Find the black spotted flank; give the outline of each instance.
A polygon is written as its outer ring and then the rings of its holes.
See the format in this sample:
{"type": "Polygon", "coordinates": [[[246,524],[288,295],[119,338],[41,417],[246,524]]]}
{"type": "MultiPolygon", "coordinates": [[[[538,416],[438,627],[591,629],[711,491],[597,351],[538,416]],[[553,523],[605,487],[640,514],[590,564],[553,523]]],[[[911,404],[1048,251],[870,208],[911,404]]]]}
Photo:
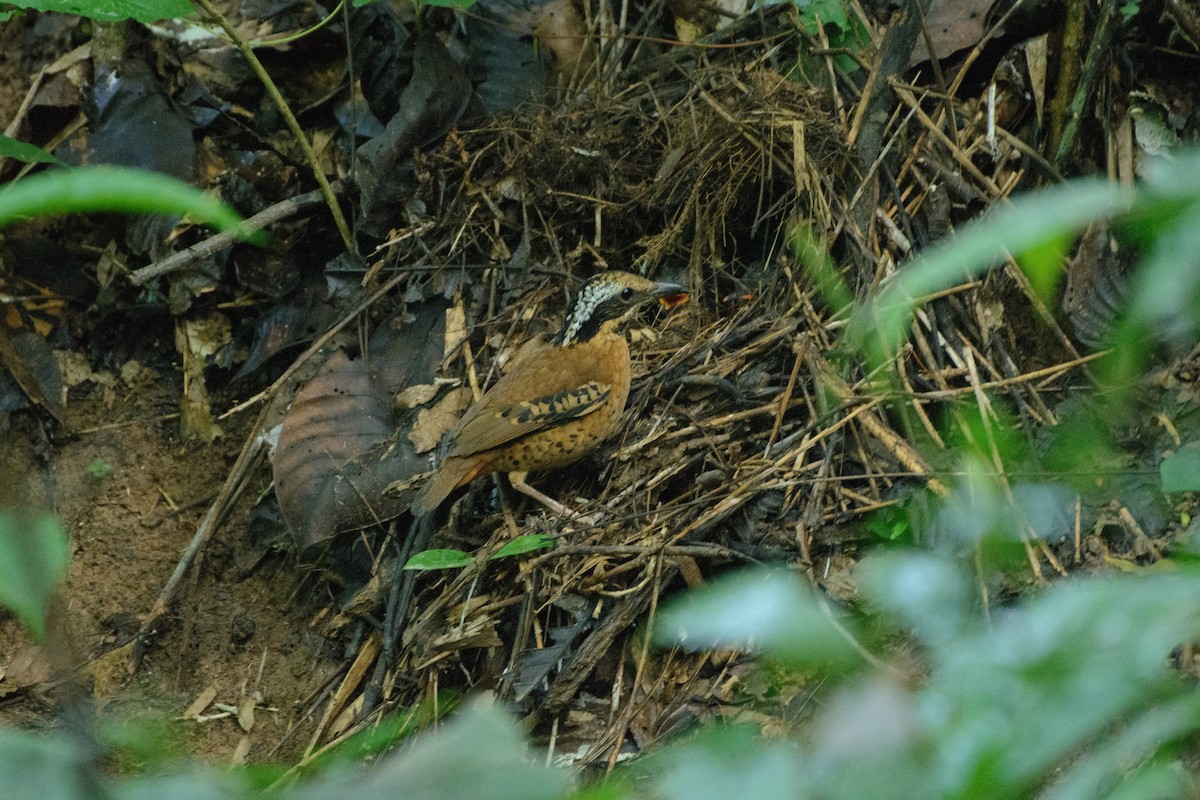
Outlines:
{"type": "Polygon", "coordinates": [[[609,386],[596,383],[590,383],[576,388],[538,397],[530,401],[511,405],[498,412],[498,416],[522,425],[532,422],[543,424],[551,424],[580,417],[590,412],[609,397],[611,390],[609,386]]]}

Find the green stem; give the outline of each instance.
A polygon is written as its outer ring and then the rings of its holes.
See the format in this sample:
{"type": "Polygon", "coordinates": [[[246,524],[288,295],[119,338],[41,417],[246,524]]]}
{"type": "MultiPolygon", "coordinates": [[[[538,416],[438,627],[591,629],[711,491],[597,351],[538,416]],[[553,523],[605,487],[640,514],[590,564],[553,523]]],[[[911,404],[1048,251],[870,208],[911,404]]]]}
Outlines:
{"type": "Polygon", "coordinates": [[[197,5],[215,20],[238,47],[265,88],[286,122],[310,166],[347,249],[355,252],[355,246],[347,223],[328,180],[321,169],[311,145],[286,101],[249,44],[237,32],[230,21],[215,8],[210,0],[196,0],[197,5]]]}
{"type": "Polygon", "coordinates": [[[1054,166],[1060,171],[1064,171],[1068,160],[1076,145],[1082,121],[1101,73],[1103,65],[1107,63],[1111,41],[1116,30],[1119,16],[1117,0],[1104,0],[1101,6],[1100,14],[1072,101],[1068,109],[1062,136],[1055,151],[1054,166]]]}

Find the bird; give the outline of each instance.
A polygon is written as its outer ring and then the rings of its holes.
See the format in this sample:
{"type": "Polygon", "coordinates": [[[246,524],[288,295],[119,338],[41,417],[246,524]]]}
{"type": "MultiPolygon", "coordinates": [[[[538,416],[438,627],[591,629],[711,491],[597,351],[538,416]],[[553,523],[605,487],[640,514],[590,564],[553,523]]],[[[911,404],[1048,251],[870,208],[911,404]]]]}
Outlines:
{"type": "Polygon", "coordinates": [[[599,273],[584,281],[570,303],[561,328],[550,342],[521,352],[503,376],[469,407],[449,434],[444,456],[413,500],[412,511],[416,518],[432,513],[456,490],[482,474],[506,472],[512,487],[564,517],[582,519],[578,514],[526,483],[528,473],[563,468],[593,451],[617,430],[631,386],[630,350],[621,326],[639,309],[656,300],[669,309],[687,300],[687,290],[682,284],[666,281],[656,282],[629,272],[612,270],[599,273]]]}

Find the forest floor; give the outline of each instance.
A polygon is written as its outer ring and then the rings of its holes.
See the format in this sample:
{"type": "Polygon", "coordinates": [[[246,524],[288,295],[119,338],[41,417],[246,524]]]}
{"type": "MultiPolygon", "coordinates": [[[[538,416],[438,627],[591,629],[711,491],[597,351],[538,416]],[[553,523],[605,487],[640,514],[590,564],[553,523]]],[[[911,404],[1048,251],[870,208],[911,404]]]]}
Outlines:
{"type": "MultiPolygon", "coordinates": [[[[789,563],[837,602],[854,604],[856,561],[896,538],[930,544],[919,526],[924,495],[955,470],[954,443],[971,434],[961,409],[995,397],[988,423],[1026,444],[1002,455],[1015,468],[1054,455],[1045,433],[1074,414],[1125,274],[1102,231],[1075,246],[1062,305],[1050,309],[1011,263],[932,300],[901,360],[909,410],[884,410],[843,354],[838,309],[812,276],[823,252],[859,298],[928,245],[1018,193],[1084,174],[1132,181],[1144,159],[1196,136],[1197,49],[1185,18],[1143,10],[1127,20],[1072,19],[1039,7],[1010,17],[971,1],[969,19],[929,15],[928,39],[838,2],[823,27],[797,10],[723,11],[649,1],[618,26],[607,11],[556,0],[521,10],[481,1],[462,16],[427,6],[424,24],[370,5],[290,44],[260,49],[355,229],[351,254],[322,202],[308,200],[275,223],[271,248],[237,245],[158,272],[146,271],[211,233],[191,224],[100,215],[24,222],[3,231],[0,321],[29,380],[0,379],[0,505],[50,509],[67,527],[73,550],[56,617],[73,643],[69,665],[30,642],[15,619],[0,615],[0,721],[35,728],[55,723],[64,684],[78,685],[102,718],[159,720],[178,749],[211,762],[294,762],[401,709],[435,716],[466,692],[495,692],[568,760],[604,766],[698,719],[722,715],[763,725],[811,713],[816,686],[768,687],[751,662],[725,654],[656,653],[639,634],[661,601],[742,563],[789,563]],[[525,340],[552,330],[579,279],[608,267],[687,281],[691,302],[633,327],[635,383],[622,433],[593,458],[535,484],[599,517],[593,526],[568,525],[480,480],[435,535],[433,546],[488,553],[518,535],[551,534],[556,549],[420,575],[402,641],[386,654],[387,597],[408,525],[405,506],[439,435],[525,340]],[[279,423],[302,466],[271,465],[261,441],[279,423]],[[199,530],[204,542],[176,588],[163,589],[199,530]],[[286,401],[340,396],[352,396],[345,409],[302,410],[286,401]],[[1071,124],[1070,103],[1083,97],[1083,125],[1071,124]],[[926,47],[948,54],[933,71],[926,47]]],[[[166,172],[221,194],[246,217],[316,190],[309,166],[268,96],[232,45],[173,23],[141,27],[31,12],[0,28],[0,115],[12,136],[45,147],[69,163],[118,163],[166,172]]],[[[997,603],[1070,573],[1152,564],[1181,533],[1180,512],[1158,491],[1156,461],[1171,431],[1149,423],[1126,431],[1119,470],[1091,480],[1062,518],[1024,544],[1025,563],[988,578],[997,603]]],[[[316,23],[315,8],[285,2],[269,14],[244,3],[233,20],[242,36],[263,39],[316,23]]],[[[1147,395],[1168,417],[1195,405],[1177,359],[1147,395]]],[[[23,165],[0,164],[7,182],[23,165]]]]}

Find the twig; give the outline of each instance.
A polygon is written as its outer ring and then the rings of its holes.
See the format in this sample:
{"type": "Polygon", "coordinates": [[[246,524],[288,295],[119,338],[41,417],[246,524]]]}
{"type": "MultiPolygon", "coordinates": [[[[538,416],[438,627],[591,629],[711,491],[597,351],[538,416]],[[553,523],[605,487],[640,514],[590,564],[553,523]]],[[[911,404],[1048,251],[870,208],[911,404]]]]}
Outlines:
{"type": "Polygon", "coordinates": [[[230,232],[222,232],[157,262],[129,273],[129,279],[135,285],[141,285],[152,279],[183,269],[202,259],[233,245],[239,238],[296,214],[323,201],[322,190],[315,190],[277,203],[252,216],[242,224],[236,236],[230,232]]]}
{"type": "Polygon", "coordinates": [[[196,0],[198,6],[215,20],[239,49],[261,82],[282,116],[309,164],[347,250],[355,251],[355,244],[346,221],[329,182],[321,168],[311,144],[301,128],[298,121],[272,79],[253,51],[252,47],[236,30],[230,21],[216,9],[211,0],[196,0]]]}

